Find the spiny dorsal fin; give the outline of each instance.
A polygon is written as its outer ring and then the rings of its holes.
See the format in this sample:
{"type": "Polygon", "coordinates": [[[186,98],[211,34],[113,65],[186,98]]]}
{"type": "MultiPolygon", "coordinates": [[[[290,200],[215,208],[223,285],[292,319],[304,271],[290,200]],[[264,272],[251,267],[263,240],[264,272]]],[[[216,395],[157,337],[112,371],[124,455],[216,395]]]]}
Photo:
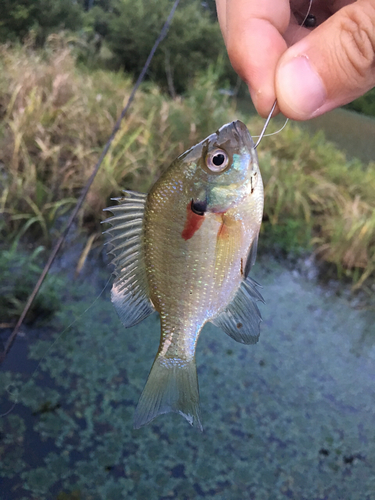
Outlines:
{"type": "Polygon", "coordinates": [[[231,337],[238,342],[245,344],[254,344],[258,341],[260,333],[260,324],[262,320],[260,312],[256,303],[258,301],[264,302],[263,298],[257,289],[260,286],[248,276],[241,284],[235,296],[230,304],[217,317],[212,320],[212,323],[220,328],[231,337]]]}
{"type": "Polygon", "coordinates": [[[112,301],[125,327],[130,327],[141,321],[154,311],[153,307],[149,297],[142,243],[143,219],[147,195],[130,191],[124,191],[124,197],[114,199],[119,205],[104,209],[115,214],[106,220],[105,223],[110,223],[112,227],[103,233],[111,235],[108,244],[112,247],[108,253],[113,256],[112,263],[115,267],[114,272],[115,278],[111,293],[112,301]]]}

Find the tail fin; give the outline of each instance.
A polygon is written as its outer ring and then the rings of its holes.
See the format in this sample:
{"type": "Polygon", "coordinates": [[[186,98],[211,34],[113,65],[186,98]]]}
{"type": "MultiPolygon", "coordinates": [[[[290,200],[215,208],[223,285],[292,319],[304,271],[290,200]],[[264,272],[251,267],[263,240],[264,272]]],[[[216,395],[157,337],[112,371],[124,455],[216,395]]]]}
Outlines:
{"type": "Polygon", "coordinates": [[[158,415],[170,412],[176,412],[185,417],[191,425],[195,425],[203,432],[203,428],[200,421],[199,408],[199,396],[197,376],[195,358],[187,362],[185,361],[166,359],[158,355],[154,362],[145,387],[142,393],[135,413],[134,422],[134,428],[138,428],[149,423],[158,415]]]}

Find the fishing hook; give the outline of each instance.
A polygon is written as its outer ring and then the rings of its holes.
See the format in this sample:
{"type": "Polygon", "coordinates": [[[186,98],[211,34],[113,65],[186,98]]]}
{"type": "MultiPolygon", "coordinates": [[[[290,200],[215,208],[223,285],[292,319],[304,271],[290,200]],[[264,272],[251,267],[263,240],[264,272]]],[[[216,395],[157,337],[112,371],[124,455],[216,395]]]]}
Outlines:
{"type": "Polygon", "coordinates": [[[269,123],[273,113],[276,107],[277,101],[276,99],[269,114],[267,118],[263,128],[260,134],[257,142],[254,147],[256,149],[263,137],[267,127],[269,123]]]}

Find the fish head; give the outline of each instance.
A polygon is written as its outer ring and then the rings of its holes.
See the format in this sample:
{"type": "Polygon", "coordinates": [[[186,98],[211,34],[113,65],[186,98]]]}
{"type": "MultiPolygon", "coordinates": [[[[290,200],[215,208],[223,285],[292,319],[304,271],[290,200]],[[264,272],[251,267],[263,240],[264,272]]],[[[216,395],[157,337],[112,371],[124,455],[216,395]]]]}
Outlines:
{"type": "Polygon", "coordinates": [[[248,196],[262,196],[262,183],[259,168],[257,155],[252,138],[246,126],[240,121],[235,121],[221,127],[217,132],[211,135],[180,157],[188,179],[189,191],[191,192],[192,206],[198,213],[210,212],[217,213],[222,213],[237,205],[248,196]]]}

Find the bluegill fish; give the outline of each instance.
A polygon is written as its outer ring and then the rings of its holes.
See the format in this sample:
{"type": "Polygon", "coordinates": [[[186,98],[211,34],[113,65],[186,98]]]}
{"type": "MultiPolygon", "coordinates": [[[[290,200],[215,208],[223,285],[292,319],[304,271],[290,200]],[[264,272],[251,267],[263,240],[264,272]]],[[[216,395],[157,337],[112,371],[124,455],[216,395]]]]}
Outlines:
{"type": "Polygon", "coordinates": [[[253,141],[245,125],[240,120],[226,125],[178,157],[154,185],[147,195],[126,190],[118,205],[107,209],[114,214],[107,220],[112,226],[109,231],[115,278],[112,290],[112,301],[125,327],[131,327],[144,319],[155,310],[161,315],[161,336],[159,349],[135,413],[134,427],[138,428],[148,423],[158,415],[169,412],[177,412],[202,430],[200,418],[198,385],[195,360],[196,343],[202,328],[209,320],[237,341],[248,345],[258,341],[261,317],[256,302],[263,299],[249,273],[255,260],[263,210],[263,186],[253,141]]]}

